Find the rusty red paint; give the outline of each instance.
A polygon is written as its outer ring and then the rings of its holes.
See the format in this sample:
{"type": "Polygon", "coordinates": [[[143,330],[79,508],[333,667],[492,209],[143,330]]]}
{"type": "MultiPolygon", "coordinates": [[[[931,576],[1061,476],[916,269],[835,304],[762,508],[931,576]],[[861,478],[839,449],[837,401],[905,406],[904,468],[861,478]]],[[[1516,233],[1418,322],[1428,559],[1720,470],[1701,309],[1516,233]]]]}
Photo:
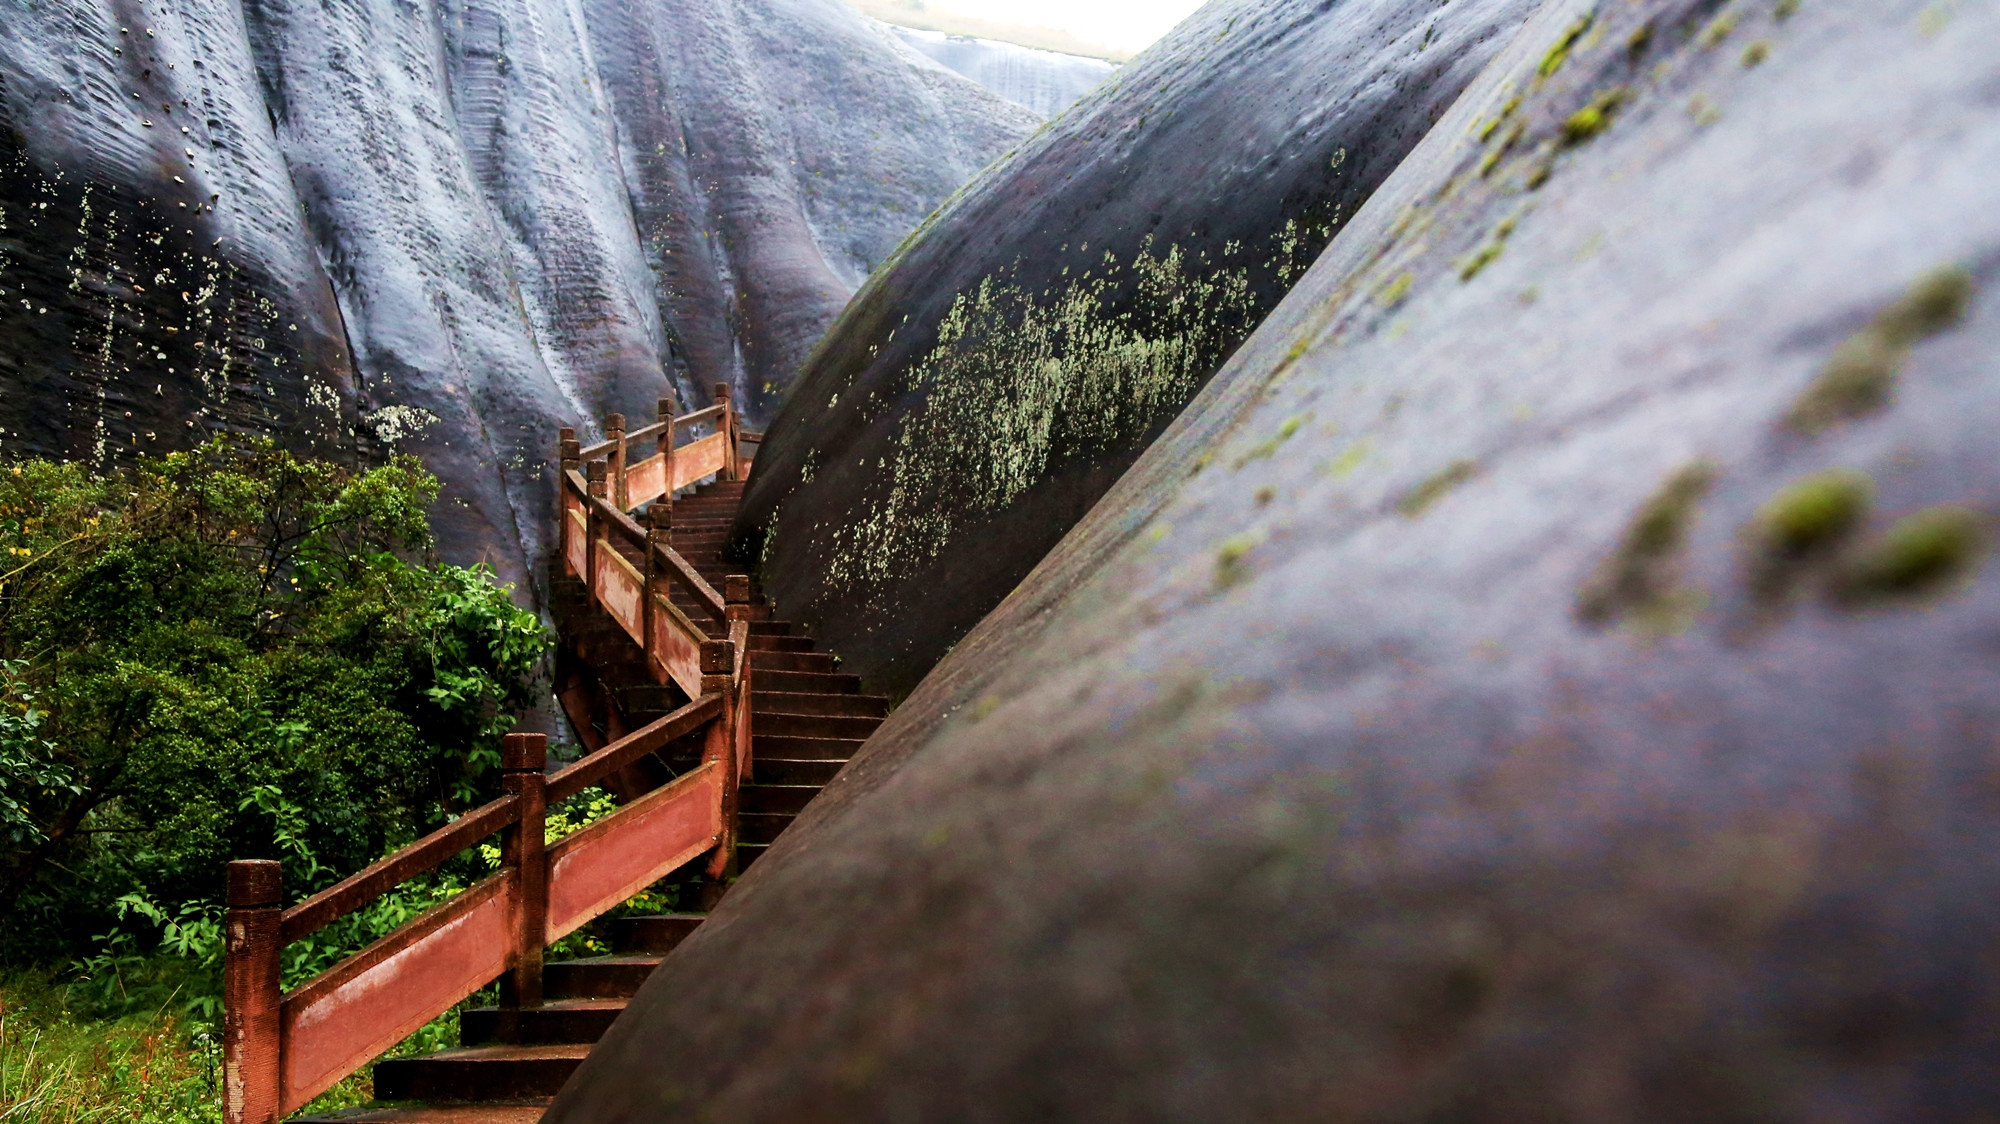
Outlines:
{"type": "Polygon", "coordinates": [[[720,810],[725,771],[708,762],[549,848],[549,900],[547,916],[547,940],[558,939],[714,846],[721,831],[720,810]]]}
{"type": "Polygon", "coordinates": [[[499,975],[506,967],[514,879],[504,870],[418,917],[283,999],[280,1018],[281,1115],[289,1114],[499,975]]]}

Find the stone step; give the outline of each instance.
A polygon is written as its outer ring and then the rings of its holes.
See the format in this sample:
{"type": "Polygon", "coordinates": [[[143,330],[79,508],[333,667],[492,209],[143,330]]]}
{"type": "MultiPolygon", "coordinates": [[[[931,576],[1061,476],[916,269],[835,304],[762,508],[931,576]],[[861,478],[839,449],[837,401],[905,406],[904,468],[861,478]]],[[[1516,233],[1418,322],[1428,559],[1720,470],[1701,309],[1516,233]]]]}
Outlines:
{"type": "Polygon", "coordinates": [[[465,1047],[420,1057],[388,1059],[374,1066],[374,1091],[377,1101],[502,1101],[554,1096],[587,1055],[591,1044],[563,1044],[559,1045],[496,1045],[465,1047]]]}
{"type": "MultiPolygon", "coordinates": [[[[865,740],[883,722],[880,717],[771,713],[757,713],[753,711],[752,733],[754,737],[772,736],[813,739],[865,740]]],[[[776,756],[808,756],[804,754],[781,753],[776,756]]]]}
{"type": "Polygon", "coordinates": [[[760,659],[753,659],[753,692],[760,693],[766,691],[789,693],[832,694],[858,694],[860,689],[859,677],[850,674],[779,670],[774,668],[767,670],[760,659]]]}
{"type": "Polygon", "coordinates": [[[787,813],[738,813],[738,837],[741,842],[753,844],[767,844],[775,840],[794,820],[794,815],[787,813]]]}
{"type": "Polygon", "coordinates": [[[773,784],[760,782],[742,784],[739,788],[739,813],[764,813],[796,815],[822,790],[819,786],[773,784]]]}
{"type": "Polygon", "coordinates": [[[739,843],[737,850],[738,871],[747,870],[750,865],[767,850],[768,844],[745,844],[739,843]]]}
{"type": "Polygon", "coordinates": [[[847,761],[838,759],[806,760],[776,758],[766,759],[756,757],[753,751],[751,783],[781,786],[800,785],[822,787],[832,781],[847,761]]]}
{"type": "Polygon", "coordinates": [[[882,718],[888,715],[888,699],[884,696],[853,694],[786,692],[766,689],[753,672],[752,687],[753,692],[752,711],[759,721],[763,715],[813,715],[882,718]]]}
{"type": "Polygon", "coordinates": [[[538,1124],[552,1099],[543,1097],[502,1102],[498,1101],[474,1104],[421,1105],[340,1110],[334,1113],[291,1118],[291,1124],[538,1124]]]}
{"type": "Polygon", "coordinates": [[[545,996],[549,999],[586,998],[629,999],[660,962],[660,955],[622,954],[575,960],[551,962],[544,966],[543,983],[545,996]]]}
{"type": "Polygon", "coordinates": [[[697,913],[675,913],[615,919],[612,924],[613,948],[620,953],[639,953],[661,956],[669,952],[694,931],[705,919],[706,915],[697,913]]]}
{"type": "Polygon", "coordinates": [[[821,737],[786,735],[764,732],[762,722],[753,717],[752,759],[759,762],[769,759],[804,761],[847,761],[858,751],[864,742],[859,738],[821,737]]]}
{"type": "Polygon", "coordinates": [[[762,670],[832,673],[837,665],[832,655],[811,651],[815,644],[810,638],[763,636],[752,634],[751,639],[753,669],[762,670]]]}
{"type": "Polygon", "coordinates": [[[492,1007],[471,1008],[461,1013],[460,1043],[468,1046],[506,1042],[523,1045],[588,1044],[596,1042],[625,1008],[626,1000],[622,998],[591,998],[550,1001],[540,1007],[515,1011],[492,1007]],[[504,1029],[510,1020],[515,1023],[511,1036],[504,1029]]]}

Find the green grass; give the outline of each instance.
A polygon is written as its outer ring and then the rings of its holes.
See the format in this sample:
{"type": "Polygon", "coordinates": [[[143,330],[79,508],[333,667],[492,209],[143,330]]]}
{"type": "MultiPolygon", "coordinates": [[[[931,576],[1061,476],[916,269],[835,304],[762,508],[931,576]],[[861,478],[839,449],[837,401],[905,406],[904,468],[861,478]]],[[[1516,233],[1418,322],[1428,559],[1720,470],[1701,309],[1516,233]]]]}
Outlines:
{"type": "Polygon", "coordinates": [[[71,988],[39,972],[14,972],[0,979],[0,1120],[10,1124],[78,1124],[89,1121],[133,1121],[151,1124],[221,1121],[219,1039],[213,1028],[185,1018],[174,1006],[115,1017],[97,1017],[71,988]]]}

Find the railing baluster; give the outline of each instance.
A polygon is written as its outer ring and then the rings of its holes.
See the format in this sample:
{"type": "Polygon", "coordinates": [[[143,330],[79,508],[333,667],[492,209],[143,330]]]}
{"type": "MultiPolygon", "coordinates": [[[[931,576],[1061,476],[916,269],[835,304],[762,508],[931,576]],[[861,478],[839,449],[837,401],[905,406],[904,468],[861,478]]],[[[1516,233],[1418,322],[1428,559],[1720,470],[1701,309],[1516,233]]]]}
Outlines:
{"type": "MultiPolygon", "coordinates": [[[[598,551],[600,538],[602,534],[600,527],[601,518],[595,504],[586,505],[586,572],[583,576],[587,588],[596,599],[600,594],[598,551]]],[[[589,495],[601,499],[606,498],[607,486],[607,465],[601,461],[593,461],[587,466],[589,495]]]]}
{"type": "Polygon", "coordinates": [[[734,705],[728,725],[733,757],[736,763],[736,782],[740,784],[751,779],[753,767],[749,754],[749,733],[747,727],[750,721],[748,680],[751,674],[749,651],[749,624],[751,612],[751,589],[749,575],[731,574],[724,578],[725,613],[729,639],[733,648],[732,677],[735,681],[731,695],[734,705]]]}
{"type": "Polygon", "coordinates": [[[605,426],[607,438],[612,444],[609,460],[608,472],[610,481],[609,499],[622,511],[627,510],[628,489],[625,474],[626,462],[625,417],[621,412],[607,416],[605,426]]]}
{"type": "Polygon", "coordinates": [[[656,608],[656,599],[671,597],[666,575],[659,564],[658,551],[671,546],[672,503],[670,497],[664,496],[650,504],[647,513],[647,545],[645,550],[643,631],[648,673],[652,673],[656,662],[664,665],[664,660],[658,660],[657,631],[665,626],[664,622],[656,624],[656,617],[664,615],[656,608]]]}
{"type": "Polygon", "coordinates": [[[674,489],[673,442],[674,421],[673,402],[672,398],[660,398],[657,405],[657,418],[661,426],[656,449],[662,460],[665,499],[671,501],[674,489]]]}
{"type": "Polygon", "coordinates": [[[275,1124],[281,1112],[280,1003],[282,884],[280,863],[269,860],[233,860],[227,865],[228,912],[225,918],[224,1045],[224,1097],[226,1124],[275,1124]]]}
{"type": "Polygon", "coordinates": [[[734,696],[735,645],[730,640],[709,640],[701,645],[702,694],[719,696],[724,704],[721,717],[707,728],[704,741],[703,761],[716,763],[722,774],[719,821],[721,825],[716,846],[705,869],[702,900],[704,909],[711,909],[719,900],[728,879],[736,875],[737,758],[733,735],[736,704],[734,696]]]}
{"type": "Polygon", "coordinates": [[[725,382],[716,382],[714,389],[715,404],[722,409],[722,414],[717,423],[717,432],[724,435],[725,448],[723,469],[718,475],[719,479],[739,480],[734,410],[730,385],[725,382]]]}
{"type": "Polygon", "coordinates": [[[503,741],[502,790],[519,798],[520,819],[502,835],[502,863],[515,874],[515,890],[510,929],[513,942],[508,954],[509,972],[501,981],[501,1006],[513,1013],[503,1019],[502,1033],[511,1041],[518,1041],[518,1010],[541,1007],[543,1000],[542,974],[548,904],[547,865],[545,854],[546,771],[546,734],[508,734],[503,741]]]}

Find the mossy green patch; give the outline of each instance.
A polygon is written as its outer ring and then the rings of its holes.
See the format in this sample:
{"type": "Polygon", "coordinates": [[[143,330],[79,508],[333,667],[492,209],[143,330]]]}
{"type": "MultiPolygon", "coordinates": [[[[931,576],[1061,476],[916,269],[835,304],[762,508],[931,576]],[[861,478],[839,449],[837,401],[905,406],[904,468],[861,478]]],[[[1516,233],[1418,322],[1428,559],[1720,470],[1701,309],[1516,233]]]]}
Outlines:
{"type": "Polygon", "coordinates": [[[1780,22],[1787,20],[1798,12],[1800,5],[1800,0],[1778,0],[1773,9],[1773,17],[1780,22]]]}
{"type": "Polygon", "coordinates": [[[1628,618],[1658,622],[1674,616],[1689,600],[1680,591],[1680,554],[1701,502],[1712,486],[1716,470],[1707,462],[1695,462],[1676,471],[1634,514],[1617,548],[1609,555],[1580,589],[1576,605],[1577,616],[1587,624],[1604,625],[1628,618]]]}
{"type": "Polygon", "coordinates": [[[1407,518],[1417,518],[1447,494],[1475,476],[1477,472],[1477,461],[1461,458],[1426,479],[1402,497],[1397,504],[1397,511],[1407,518]]]}
{"type": "Polygon", "coordinates": [[[1392,309],[1400,305],[1407,297],[1415,281],[1415,274],[1407,271],[1400,274],[1383,285],[1376,293],[1375,300],[1378,305],[1386,309],[1392,309]]]}
{"type": "Polygon", "coordinates": [[[1538,79],[1545,80],[1556,74],[1566,62],[1572,50],[1595,23],[1595,12],[1582,16],[1569,27],[1545,53],[1537,67],[1538,79]]]}
{"type": "Polygon", "coordinates": [[[1372,441],[1366,438],[1353,443],[1338,456],[1324,464],[1321,469],[1322,474],[1334,479],[1342,478],[1350,473],[1364,462],[1372,450],[1372,441]]]}
{"type": "Polygon", "coordinates": [[[1515,215],[1497,225],[1489,240],[1460,263],[1459,275],[1462,282],[1469,282],[1501,255],[1507,241],[1518,225],[1519,217],[1515,215]]]}
{"type": "Polygon", "coordinates": [[[1746,45],[1740,60],[1742,66],[1746,69],[1754,68],[1768,59],[1771,49],[1771,42],[1764,40],[1758,40],[1746,45]]]}
{"type": "Polygon", "coordinates": [[[1918,279],[1901,299],[1880,312],[1870,325],[1840,344],[1818,376],[1796,400],[1788,416],[1789,426],[1803,434],[1816,434],[1842,421],[1868,416],[1886,407],[1910,348],[1922,339],[1950,329],[1962,319],[1975,293],[1971,275],[1961,267],[1950,265],[1935,269],[1918,279]]]}
{"type": "Polygon", "coordinates": [[[1574,147],[1594,139],[1609,128],[1616,113],[1630,97],[1630,90],[1621,86],[1601,91],[1585,106],[1574,113],[1563,122],[1562,143],[1564,147],[1574,147]]]}
{"type": "Polygon", "coordinates": [[[1218,548],[1213,582],[1215,590],[1220,592],[1243,582],[1251,575],[1246,560],[1247,556],[1258,544],[1259,538],[1250,532],[1229,537],[1218,548]]]}
{"type": "Polygon", "coordinates": [[[1862,545],[1846,563],[1835,587],[1836,601],[1855,606],[1926,597],[1943,591],[1968,577],[1987,551],[1989,535],[1987,517],[1963,507],[1941,506],[1921,510],[1898,521],[1878,537],[1862,545]]]}
{"type": "Polygon", "coordinates": [[[1232,469],[1238,470],[1255,461],[1269,458],[1274,455],[1279,446],[1291,438],[1310,416],[1301,414],[1287,419],[1275,434],[1259,442],[1234,462],[1232,469]]]}
{"type": "Polygon", "coordinates": [[[1268,506],[1276,498],[1277,490],[1273,485],[1263,485],[1257,489],[1254,495],[1254,501],[1258,507],[1268,506]]]}
{"type": "Polygon", "coordinates": [[[1655,37],[1655,24],[1648,20],[1632,32],[1626,41],[1626,51],[1629,61],[1634,64],[1638,63],[1648,51],[1655,37]]]}
{"type": "Polygon", "coordinates": [[[1784,488],[1759,510],[1756,523],[1758,537],[1768,550],[1798,556],[1830,548],[1858,527],[1865,518],[1873,496],[1873,483],[1865,473],[1835,469],[1812,474],[1784,488]]]}
{"type": "Polygon", "coordinates": [[[1711,49],[1720,45],[1736,28],[1739,18],[1738,12],[1726,11],[1716,17],[1701,34],[1699,38],[1700,45],[1704,48],[1711,49]]]}

